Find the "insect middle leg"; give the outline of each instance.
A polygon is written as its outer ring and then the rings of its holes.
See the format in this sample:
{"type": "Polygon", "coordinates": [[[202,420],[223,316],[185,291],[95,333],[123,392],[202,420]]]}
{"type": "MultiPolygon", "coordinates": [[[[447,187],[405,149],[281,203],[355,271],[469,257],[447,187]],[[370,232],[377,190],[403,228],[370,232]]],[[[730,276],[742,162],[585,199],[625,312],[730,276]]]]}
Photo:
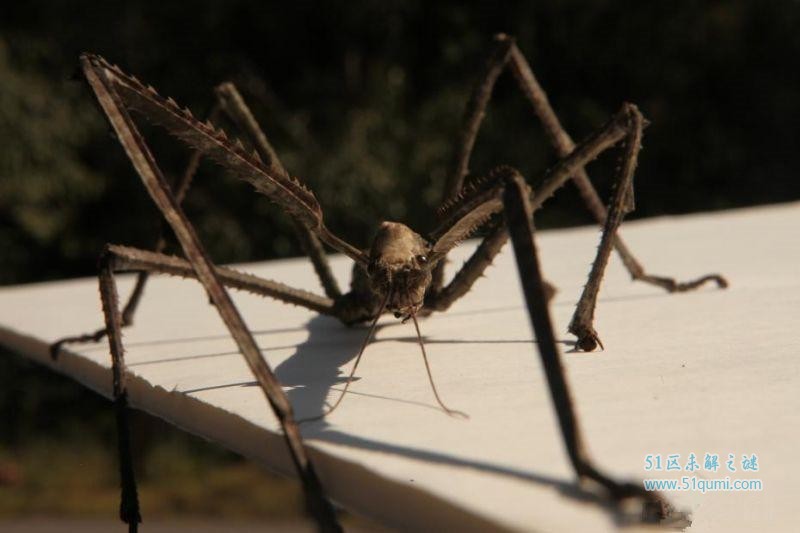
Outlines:
{"type": "MultiPolygon", "coordinates": [[[[120,325],[123,329],[133,324],[136,311],[144,293],[150,275],[148,271],[139,271],[135,283],[122,310],[120,320],[120,325]]],[[[172,187],[173,193],[178,204],[182,204],[186,197],[192,185],[202,159],[202,153],[198,151],[193,151],[190,156],[185,168],[179,179],[172,187]]],[[[49,348],[50,355],[53,360],[57,359],[63,347],[68,344],[75,344],[101,341],[108,333],[108,327],[104,326],[93,332],[79,335],[64,337],[52,343],[49,348]]],[[[162,253],[167,248],[166,229],[162,221],[153,249],[155,253],[162,253]]],[[[221,111],[220,103],[216,101],[206,115],[206,120],[213,122],[218,119],[221,111]]]]}
{"type": "Polygon", "coordinates": [[[630,122],[629,131],[624,141],[624,155],[615,180],[615,192],[609,207],[605,222],[600,244],[586,284],[575,311],[568,330],[577,337],[577,347],[586,351],[591,351],[602,344],[593,326],[593,321],[600,285],[612,250],[614,238],[624,216],[634,208],[633,176],[641,147],[641,140],[644,120],[640,112],[632,104],[628,104],[627,109],[630,122]]]}
{"type": "MultiPolygon", "coordinates": [[[[135,314],[144,292],[150,273],[146,271],[139,271],[134,286],[122,310],[120,318],[120,326],[124,328],[133,324],[135,314]]],[[[193,152],[190,157],[185,169],[173,190],[177,201],[180,205],[187,195],[199,166],[202,156],[201,152],[193,152]]],[[[93,332],[79,335],[64,337],[52,343],[49,348],[50,355],[53,360],[57,359],[63,347],[68,344],[99,342],[108,334],[109,328],[105,326],[93,332]]],[[[165,234],[165,228],[162,222],[157,239],[152,250],[157,253],[163,252],[168,244],[165,234]]],[[[219,106],[215,104],[207,115],[209,120],[214,121],[219,113],[219,106]]]]}
{"type": "MultiPolygon", "coordinates": [[[[215,273],[224,287],[248,292],[261,296],[273,298],[288,304],[298,305],[319,313],[337,317],[333,299],[325,297],[272,280],[267,279],[222,266],[214,266],[215,273]]],[[[106,249],[114,254],[115,271],[135,272],[148,274],[157,273],[186,278],[197,279],[197,275],[189,261],[181,258],[132,247],[109,244],[106,249]]]]}

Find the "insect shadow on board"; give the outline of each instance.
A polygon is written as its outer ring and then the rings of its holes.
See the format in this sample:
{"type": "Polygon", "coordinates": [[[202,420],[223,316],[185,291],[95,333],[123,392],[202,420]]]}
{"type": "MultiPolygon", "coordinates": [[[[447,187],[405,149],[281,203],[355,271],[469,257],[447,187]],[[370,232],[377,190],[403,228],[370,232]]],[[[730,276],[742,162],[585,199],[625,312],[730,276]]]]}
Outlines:
{"type": "Polygon", "coordinates": [[[438,226],[425,238],[402,223],[383,221],[368,250],[344,241],[325,226],[322,210],[313,193],[284,168],[270,142],[233,84],[227,82],[215,88],[215,102],[204,121],[97,55],[85,54],[80,58],[83,75],[135,170],[178,241],[184,257],[165,255],[166,239],[159,237],[152,251],[108,244],[101,255],[99,279],[105,325],[95,332],[61,339],[50,347],[54,359],[65,344],[108,340],[112,359],[113,393],[116,410],[122,493],[119,517],[135,532],[141,519],[129,440],[126,376],[121,329],[131,324],[149,274],[158,273],[197,279],[203,285],[278,419],[304,492],[307,511],[323,531],[340,531],[340,524],[307,453],[289,400],[257,346],[226,289],[239,289],[300,306],[337,318],[345,324],[371,323],[339,398],[316,418],[328,416],[339,406],[380,316],[387,312],[414,325],[435,399],[446,414],[467,416],[445,405],[434,385],[417,317],[446,310],[471,288],[511,236],[524,295],[568,455],[580,482],[620,508],[631,509],[637,520],[679,526],[688,524],[688,516],[672,507],[662,494],[647,491],[638,483],[617,481],[597,468],[585,449],[551,324],[548,302],[554,290],[542,277],[534,239],[532,214],[568,180],[576,185],[586,205],[603,230],[595,260],[569,327],[579,349],[590,351],[603,346],[592,324],[600,283],[612,249],[616,249],[632,278],[674,292],[689,291],[711,281],[724,289],[728,282],[716,273],[685,282],[647,273],[616,232],[625,214],[634,208],[632,181],[646,121],[635,105],[626,103],[601,127],[576,145],[563,128],[522,52],[511,38],[500,33],[473,90],[455,144],[455,158],[445,186],[438,226]],[[213,264],[181,206],[200,161],[205,156],[265,195],[292,219],[297,235],[320,280],[325,296],[213,264]],[[471,153],[496,81],[504,70],[510,70],[525,98],[530,102],[560,160],[531,188],[516,169],[500,165],[478,179],[466,180],[471,153]],[[131,115],[135,114],[164,129],[187,145],[193,153],[179,182],[169,185],[131,115]],[[622,160],[614,178],[614,192],[606,208],[583,167],[616,144],[622,147],[622,160]],[[459,271],[445,284],[444,266],[448,251],[482,227],[487,234],[459,271]],[[350,289],[342,293],[329,267],[323,245],[355,261],[350,289]],[[128,302],[120,309],[114,274],[125,270],[139,273],[128,302]],[[215,124],[224,119],[232,123],[246,142],[234,140],[215,124]]]}

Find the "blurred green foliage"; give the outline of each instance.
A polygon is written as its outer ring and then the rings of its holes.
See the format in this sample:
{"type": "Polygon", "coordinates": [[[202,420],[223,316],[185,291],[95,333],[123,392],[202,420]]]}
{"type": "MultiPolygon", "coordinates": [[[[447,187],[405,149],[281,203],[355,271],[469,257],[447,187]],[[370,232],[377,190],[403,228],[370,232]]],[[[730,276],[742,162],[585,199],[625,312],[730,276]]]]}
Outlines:
{"type": "MultiPolygon", "coordinates": [[[[638,217],[794,199],[800,196],[793,151],[800,100],[800,72],[784,59],[800,57],[800,3],[756,0],[657,2],[616,1],[476,2],[373,1],[288,3],[201,0],[190,5],[173,2],[53,2],[44,0],[5,4],[0,15],[0,194],[0,284],[93,274],[96,255],[105,241],[148,246],[158,229],[157,215],[82,84],[71,80],[81,50],[98,52],[200,113],[210,105],[212,86],[229,78],[241,87],[289,169],[312,186],[325,209],[329,227],[364,246],[379,219],[402,219],[422,232],[430,228],[468,91],[497,31],[515,34],[568,130],[578,139],[599,125],[626,99],[637,103],[651,121],[637,177],[638,217]]],[[[216,260],[226,262],[299,254],[285,217],[261,197],[206,164],[186,206],[216,260]]],[[[501,162],[517,166],[534,181],[554,159],[533,116],[509,77],[502,77],[471,167],[478,174],[501,162]]],[[[541,213],[540,226],[589,222],[573,191],[568,188],[541,213]]],[[[187,156],[186,150],[159,132],[147,129],[166,172],[177,176],[187,156]]],[[[602,191],[607,191],[610,156],[592,171],[602,191]]]]}

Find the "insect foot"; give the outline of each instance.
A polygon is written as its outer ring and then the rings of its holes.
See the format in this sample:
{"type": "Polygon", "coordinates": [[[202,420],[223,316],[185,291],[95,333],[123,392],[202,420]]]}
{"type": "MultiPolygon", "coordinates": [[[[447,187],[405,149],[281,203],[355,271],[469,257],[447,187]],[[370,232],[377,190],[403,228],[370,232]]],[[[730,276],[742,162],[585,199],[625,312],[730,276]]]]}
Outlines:
{"type": "MultiPolygon", "coordinates": [[[[630,514],[631,522],[635,523],[658,524],[666,528],[676,530],[682,530],[691,526],[692,522],[689,514],[683,511],[677,510],[666,500],[656,493],[652,493],[649,497],[644,496],[640,507],[637,505],[634,506],[635,511],[630,514]]],[[[626,502],[622,502],[623,508],[626,502]]]]}
{"type": "Polygon", "coordinates": [[[590,325],[574,322],[569,325],[568,331],[577,337],[576,346],[579,350],[588,352],[593,351],[599,346],[604,351],[604,347],[595,329],[590,325]]]}

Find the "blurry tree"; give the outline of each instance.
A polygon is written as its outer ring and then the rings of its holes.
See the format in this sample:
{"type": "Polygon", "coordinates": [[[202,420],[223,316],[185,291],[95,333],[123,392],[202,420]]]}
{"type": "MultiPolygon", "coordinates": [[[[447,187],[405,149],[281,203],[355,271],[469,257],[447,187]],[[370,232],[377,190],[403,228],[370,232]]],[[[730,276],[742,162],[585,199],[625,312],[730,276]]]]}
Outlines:
{"type": "Polygon", "coordinates": [[[59,274],[60,262],[72,260],[81,253],[80,234],[63,231],[79,224],[81,208],[86,202],[99,199],[102,194],[103,182],[93,170],[82,161],[81,152],[101,130],[98,126],[102,123],[77,89],[62,91],[48,79],[32,69],[15,68],[9,61],[7,45],[0,39],[0,77],[3,81],[0,93],[0,133],[2,137],[0,156],[0,245],[4,257],[0,274],[0,282],[12,281],[18,276],[24,277],[31,263],[56,262],[53,270],[42,264],[40,271],[59,274]]]}
{"type": "MultiPolygon", "coordinates": [[[[638,217],[797,199],[800,194],[793,148],[798,134],[794,121],[800,111],[800,73],[784,60],[800,54],[800,4],[789,0],[690,1],[649,3],[630,1],[474,2],[437,1],[261,2],[200,0],[189,5],[175,2],[77,2],[33,0],[0,7],[0,211],[0,284],[93,273],[96,254],[105,241],[147,246],[158,228],[154,211],[118,145],[104,133],[106,127],[83,85],[71,80],[81,50],[100,53],[200,113],[209,106],[212,86],[229,78],[241,87],[288,167],[316,190],[330,226],[354,242],[365,244],[380,217],[407,221],[420,232],[430,228],[468,90],[498,30],[516,35],[568,130],[579,139],[601,124],[625,100],[636,102],[651,121],[636,181],[638,217]]],[[[227,262],[299,254],[285,217],[261,197],[206,164],[186,206],[216,260],[227,262]]],[[[507,75],[502,77],[472,164],[478,174],[499,163],[514,164],[535,182],[553,158],[528,107],[507,75]]],[[[589,223],[569,187],[540,213],[539,226],[589,223]]],[[[188,152],[159,131],[147,128],[167,173],[178,174],[188,152]]],[[[611,156],[592,169],[602,191],[607,191],[611,156]]]]}

